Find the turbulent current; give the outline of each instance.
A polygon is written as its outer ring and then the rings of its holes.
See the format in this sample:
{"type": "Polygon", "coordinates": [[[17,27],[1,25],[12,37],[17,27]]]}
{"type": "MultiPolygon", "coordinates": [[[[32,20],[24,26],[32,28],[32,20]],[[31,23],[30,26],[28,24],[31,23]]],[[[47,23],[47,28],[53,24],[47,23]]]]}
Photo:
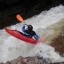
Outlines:
{"type": "MultiPolygon", "coordinates": [[[[20,56],[26,57],[29,56],[40,56],[44,58],[45,59],[47,59],[52,62],[57,62],[64,61],[64,58],[59,55],[60,54],[56,52],[54,48],[49,45],[52,41],[53,38],[57,36],[60,32],[61,31],[61,27],[64,26],[64,6],[60,5],[59,6],[49,9],[51,10],[46,11],[42,11],[39,15],[33,16],[33,17],[23,21],[26,22],[28,24],[30,24],[34,26],[34,32],[35,30],[37,34],[42,37],[44,37],[48,40],[45,42],[38,42],[38,44],[34,45],[35,44],[30,44],[20,40],[8,34],[4,29],[0,30],[0,62],[5,62],[16,58],[20,56]]],[[[8,26],[9,28],[14,29],[21,31],[22,31],[21,28],[23,24],[22,23],[18,23],[18,24],[10,26],[8,26]]]]}

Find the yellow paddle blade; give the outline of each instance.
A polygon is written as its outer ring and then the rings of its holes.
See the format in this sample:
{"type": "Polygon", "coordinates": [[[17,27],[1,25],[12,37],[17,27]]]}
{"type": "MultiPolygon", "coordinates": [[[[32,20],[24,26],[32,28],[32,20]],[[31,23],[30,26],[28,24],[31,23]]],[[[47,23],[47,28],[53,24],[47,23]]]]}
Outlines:
{"type": "Polygon", "coordinates": [[[21,22],[23,22],[23,18],[18,14],[17,13],[16,18],[21,22]]]}

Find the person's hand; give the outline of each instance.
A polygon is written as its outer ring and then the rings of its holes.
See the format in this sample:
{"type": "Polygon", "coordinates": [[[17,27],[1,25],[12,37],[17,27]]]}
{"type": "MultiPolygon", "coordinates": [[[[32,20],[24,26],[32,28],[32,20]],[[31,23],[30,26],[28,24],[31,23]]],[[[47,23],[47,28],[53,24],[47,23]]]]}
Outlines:
{"type": "Polygon", "coordinates": [[[46,38],[40,37],[38,41],[41,42],[45,42],[47,40],[45,39],[46,38]]]}

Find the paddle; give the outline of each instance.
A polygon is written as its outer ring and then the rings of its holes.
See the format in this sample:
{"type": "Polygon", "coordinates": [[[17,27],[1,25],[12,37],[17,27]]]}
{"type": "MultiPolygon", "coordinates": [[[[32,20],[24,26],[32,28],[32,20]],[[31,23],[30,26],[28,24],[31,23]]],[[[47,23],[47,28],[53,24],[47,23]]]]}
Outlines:
{"type": "Polygon", "coordinates": [[[23,19],[21,15],[17,14],[16,17],[19,21],[20,22],[24,22],[22,23],[26,24],[23,19]]]}
{"type": "Polygon", "coordinates": [[[18,14],[17,13],[16,18],[21,22],[23,22],[24,21],[22,17],[18,14]]]}

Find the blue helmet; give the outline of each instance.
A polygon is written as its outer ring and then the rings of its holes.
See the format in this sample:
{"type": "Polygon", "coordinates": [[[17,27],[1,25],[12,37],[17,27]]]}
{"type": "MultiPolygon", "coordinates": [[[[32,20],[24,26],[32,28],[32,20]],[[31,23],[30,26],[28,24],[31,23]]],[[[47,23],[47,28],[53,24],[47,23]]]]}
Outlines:
{"type": "Polygon", "coordinates": [[[33,26],[32,25],[28,25],[28,30],[33,30],[33,26]]]}

